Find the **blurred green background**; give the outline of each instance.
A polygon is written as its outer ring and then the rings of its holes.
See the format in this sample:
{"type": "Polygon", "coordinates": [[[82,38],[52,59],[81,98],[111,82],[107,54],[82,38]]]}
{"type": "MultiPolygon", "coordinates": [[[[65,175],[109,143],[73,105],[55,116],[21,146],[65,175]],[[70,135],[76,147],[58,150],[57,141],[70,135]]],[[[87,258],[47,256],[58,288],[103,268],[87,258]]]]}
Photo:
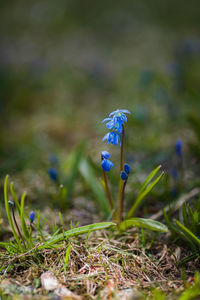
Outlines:
{"type": "Polygon", "coordinates": [[[40,0],[28,1],[18,1],[1,1],[0,20],[1,27],[0,68],[0,173],[1,180],[8,173],[13,175],[20,174],[26,182],[26,186],[30,184],[36,185],[45,176],[48,165],[48,158],[51,153],[57,154],[61,162],[81,140],[88,140],[88,155],[98,162],[99,151],[106,149],[113,151],[113,146],[106,146],[101,140],[106,131],[100,121],[117,108],[128,109],[133,113],[128,122],[127,137],[127,154],[147,163],[149,156],[155,164],[168,160],[177,138],[182,138],[185,150],[196,138],[188,119],[192,116],[199,119],[200,99],[200,20],[199,15],[200,1],[161,1],[157,0],[129,1],[113,1],[40,0]]]}

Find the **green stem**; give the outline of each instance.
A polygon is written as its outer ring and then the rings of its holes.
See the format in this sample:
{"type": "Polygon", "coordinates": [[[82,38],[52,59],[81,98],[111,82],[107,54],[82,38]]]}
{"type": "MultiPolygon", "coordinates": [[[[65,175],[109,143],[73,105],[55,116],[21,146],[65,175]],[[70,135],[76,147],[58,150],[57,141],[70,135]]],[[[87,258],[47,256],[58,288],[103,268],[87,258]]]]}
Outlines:
{"type": "Polygon", "coordinates": [[[105,171],[103,169],[103,174],[105,186],[105,189],[108,200],[111,210],[113,209],[113,202],[110,192],[108,184],[107,176],[105,171]]]}
{"type": "MultiPolygon", "coordinates": [[[[117,216],[119,224],[121,222],[121,218],[122,218],[123,211],[121,211],[121,209],[123,210],[123,181],[120,176],[119,189],[118,206],[118,216],[117,216]]],[[[122,126],[122,133],[121,140],[120,157],[120,174],[123,169],[124,161],[124,145],[125,129],[123,124],[122,126]]]]}
{"type": "Polygon", "coordinates": [[[118,218],[119,224],[122,220],[123,213],[124,199],[125,188],[126,186],[127,181],[128,180],[124,181],[122,188],[122,191],[120,195],[119,203],[118,214],[119,212],[118,218]]]}
{"type": "Polygon", "coordinates": [[[26,248],[25,242],[23,237],[18,226],[17,222],[15,217],[14,208],[12,208],[12,216],[16,227],[19,235],[23,243],[25,248],[26,248]]]}

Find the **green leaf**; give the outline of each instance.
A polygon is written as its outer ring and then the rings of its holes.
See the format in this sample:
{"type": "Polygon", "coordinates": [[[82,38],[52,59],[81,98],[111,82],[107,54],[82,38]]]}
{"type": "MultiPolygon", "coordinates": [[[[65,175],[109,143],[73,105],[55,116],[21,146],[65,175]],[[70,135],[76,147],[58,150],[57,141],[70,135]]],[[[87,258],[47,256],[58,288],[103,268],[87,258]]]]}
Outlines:
{"type": "Polygon", "coordinates": [[[87,159],[83,158],[85,159],[82,159],[79,165],[79,169],[81,174],[93,192],[95,197],[96,203],[101,210],[104,214],[105,217],[108,217],[110,214],[110,210],[107,199],[105,193],[101,187],[95,175],[95,173],[92,167],[89,163],[87,159]]]}
{"type": "Polygon", "coordinates": [[[184,258],[180,261],[179,260],[178,266],[182,266],[191,261],[197,258],[198,256],[199,258],[199,251],[197,251],[188,256],[184,258]]]}
{"type": "Polygon", "coordinates": [[[177,220],[175,220],[175,221],[177,225],[180,229],[186,236],[187,237],[200,248],[200,240],[186,227],[177,220]]]}
{"type": "Polygon", "coordinates": [[[148,176],[142,185],[139,192],[138,196],[144,191],[150,182],[160,169],[161,167],[161,165],[160,165],[154,169],[148,176]]]}
{"type": "Polygon", "coordinates": [[[164,174],[164,172],[162,172],[158,177],[141,192],[140,191],[133,205],[127,214],[126,219],[128,219],[132,217],[135,213],[138,208],[141,204],[143,200],[151,191],[154,187],[160,180],[164,174]]]}
{"type": "Polygon", "coordinates": [[[69,244],[69,246],[67,248],[65,256],[65,261],[64,261],[66,265],[67,265],[69,261],[69,257],[71,249],[71,244],[69,244]]]}
{"type": "Polygon", "coordinates": [[[111,227],[112,226],[116,226],[116,224],[112,222],[103,222],[101,223],[97,223],[84,226],[76,228],[66,231],[63,233],[59,234],[46,242],[45,244],[40,246],[39,249],[45,248],[46,246],[50,246],[70,237],[86,233],[93,231],[99,230],[111,227]]]}
{"type": "Polygon", "coordinates": [[[157,221],[151,220],[152,219],[136,218],[130,218],[132,219],[125,220],[119,225],[119,229],[121,230],[125,230],[130,227],[137,226],[135,227],[146,228],[154,231],[163,232],[168,232],[168,227],[163,224],[157,221]]]}
{"type": "Polygon", "coordinates": [[[24,215],[24,203],[26,195],[25,191],[22,195],[21,200],[20,214],[20,218],[22,229],[22,231],[28,246],[30,247],[28,248],[32,248],[34,246],[28,230],[27,226],[25,222],[24,215]]]}
{"type": "Polygon", "coordinates": [[[188,228],[190,227],[188,216],[188,215],[186,207],[186,203],[185,202],[182,206],[182,213],[185,226],[188,228]]]}

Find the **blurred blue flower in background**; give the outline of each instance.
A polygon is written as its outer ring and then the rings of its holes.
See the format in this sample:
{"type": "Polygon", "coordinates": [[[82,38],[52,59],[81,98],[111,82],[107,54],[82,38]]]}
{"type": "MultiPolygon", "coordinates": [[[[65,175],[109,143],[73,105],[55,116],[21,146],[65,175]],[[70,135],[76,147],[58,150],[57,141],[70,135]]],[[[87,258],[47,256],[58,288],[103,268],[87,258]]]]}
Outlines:
{"type": "Polygon", "coordinates": [[[182,149],[182,140],[178,139],[180,140],[177,140],[175,145],[175,149],[177,156],[182,157],[183,154],[182,149]]]}
{"type": "Polygon", "coordinates": [[[35,214],[34,211],[31,211],[29,217],[31,223],[33,223],[35,218],[35,214]]]}
{"type": "Polygon", "coordinates": [[[58,179],[58,172],[53,168],[48,168],[48,172],[50,179],[56,182],[58,179]]]}

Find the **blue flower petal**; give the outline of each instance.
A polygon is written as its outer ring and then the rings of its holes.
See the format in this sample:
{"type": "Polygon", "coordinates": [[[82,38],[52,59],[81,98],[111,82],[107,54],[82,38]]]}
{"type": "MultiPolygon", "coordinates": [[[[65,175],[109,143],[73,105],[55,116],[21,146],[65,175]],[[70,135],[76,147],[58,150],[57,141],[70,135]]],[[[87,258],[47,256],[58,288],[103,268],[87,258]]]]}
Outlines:
{"type": "Polygon", "coordinates": [[[110,153],[106,151],[102,151],[101,153],[101,157],[105,159],[109,159],[111,157],[110,153]]]}
{"type": "Polygon", "coordinates": [[[114,165],[110,160],[106,159],[103,159],[101,163],[102,168],[105,172],[109,172],[112,166],[114,169],[114,165]]]}
{"type": "Polygon", "coordinates": [[[111,118],[106,118],[101,122],[103,123],[107,121],[111,121],[113,119],[111,118]]]}

